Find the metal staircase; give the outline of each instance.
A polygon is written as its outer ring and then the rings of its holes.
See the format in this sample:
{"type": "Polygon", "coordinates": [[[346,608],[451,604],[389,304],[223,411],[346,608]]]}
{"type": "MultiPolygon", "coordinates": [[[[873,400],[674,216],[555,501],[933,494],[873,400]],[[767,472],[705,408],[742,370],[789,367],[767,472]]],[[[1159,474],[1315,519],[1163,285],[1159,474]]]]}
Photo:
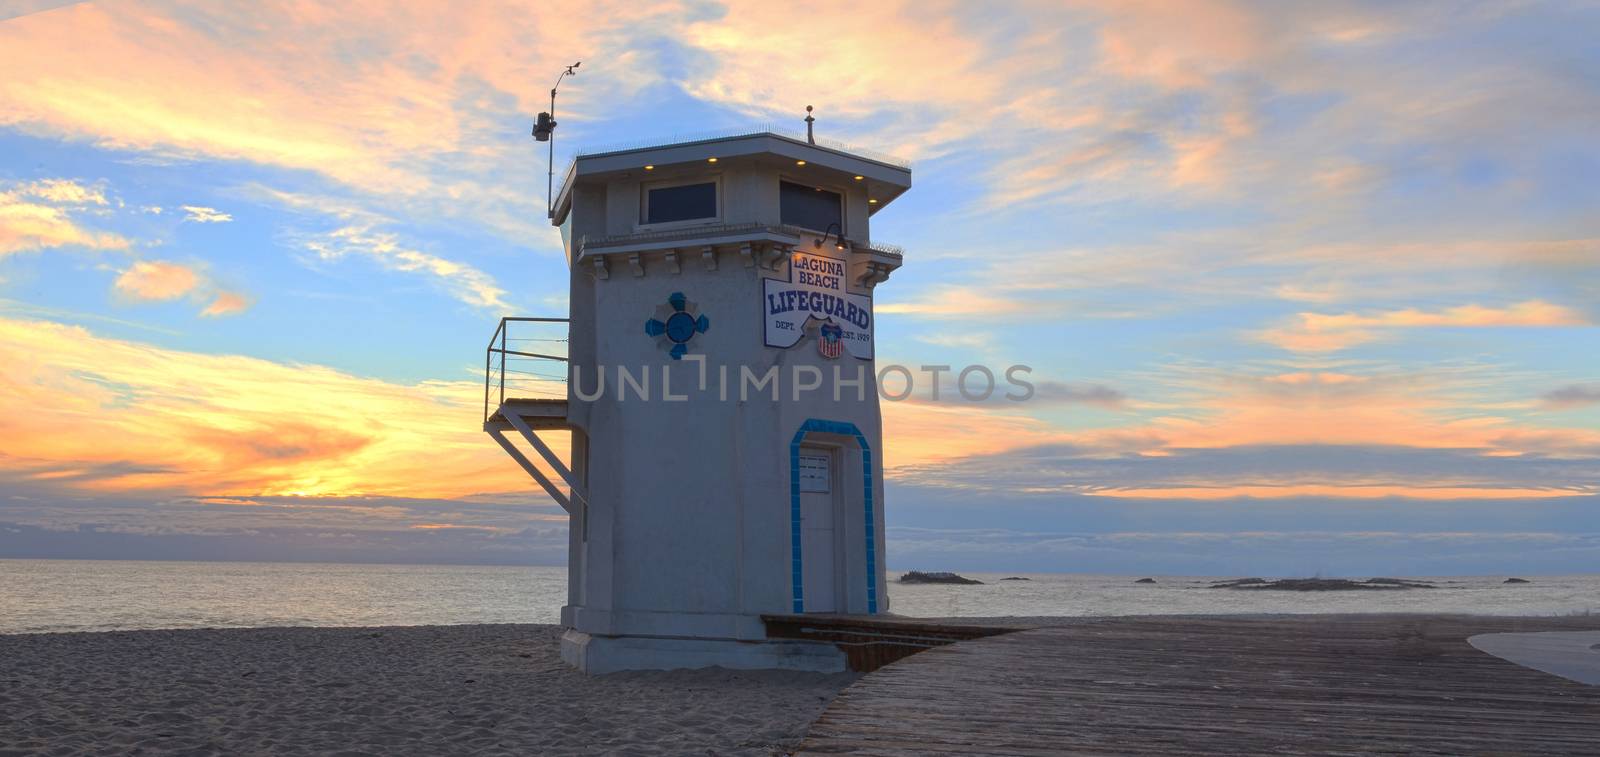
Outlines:
{"type": "Polygon", "coordinates": [[[586,503],[583,488],[572,468],[562,461],[539,435],[538,431],[569,430],[566,365],[567,318],[507,317],[501,319],[486,351],[483,429],[570,515],[586,503]],[[505,435],[514,429],[567,487],[566,492],[505,435]]]}

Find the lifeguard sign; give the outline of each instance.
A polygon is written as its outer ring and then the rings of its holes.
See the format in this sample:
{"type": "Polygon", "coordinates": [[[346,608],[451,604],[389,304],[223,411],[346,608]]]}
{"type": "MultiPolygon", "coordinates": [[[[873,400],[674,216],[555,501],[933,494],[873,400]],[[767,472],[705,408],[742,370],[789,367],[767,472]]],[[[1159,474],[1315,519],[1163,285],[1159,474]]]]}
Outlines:
{"type": "MultiPolygon", "coordinates": [[[[864,360],[873,360],[873,319],[870,296],[848,292],[846,285],[849,265],[848,259],[801,252],[791,255],[788,281],[768,278],[763,280],[765,318],[764,323],[765,345],[777,348],[791,348],[810,332],[820,340],[839,343],[851,356],[864,360]]],[[[831,356],[825,343],[820,348],[824,356],[838,357],[837,349],[831,356]]]]}
{"type": "MultiPolygon", "coordinates": [[[[846,656],[833,644],[769,637],[764,615],[882,613],[886,610],[881,416],[874,366],[873,290],[902,264],[901,251],[871,242],[868,220],[911,186],[905,164],[766,132],[578,156],[553,203],[553,222],[562,228],[570,268],[567,392],[563,399],[503,398],[484,426],[569,514],[569,594],[562,612],[564,660],[585,671],[708,666],[843,670],[846,656]],[[799,371],[815,375],[856,374],[859,391],[790,391],[799,371]],[[539,435],[554,428],[571,430],[570,469],[539,435]],[[770,376],[784,387],[746,391],[745,376],[770,376]],[[833,371],[846,356],[861,370],[833,371]]],[[[537,359],[541,352],[501,339],[501,353],[537,359]]]]}

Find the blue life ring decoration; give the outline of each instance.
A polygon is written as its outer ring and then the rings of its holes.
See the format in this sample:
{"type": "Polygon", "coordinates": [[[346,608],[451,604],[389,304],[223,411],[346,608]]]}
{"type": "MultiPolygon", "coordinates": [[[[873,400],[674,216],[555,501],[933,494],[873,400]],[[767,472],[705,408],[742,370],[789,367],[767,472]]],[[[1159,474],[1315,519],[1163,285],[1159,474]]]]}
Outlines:
{"type": "Polygon", "coordinates": [[[667,299],[666,304],[657,306],[654,317],[645,322],[645,333],[649,336],[656,338],[659,346],[668,352],[673,360],[681,360],[683,355],[687,353],[690,344],[696,337],[709,329],[709,318],[698,312],[698,306],[679,292],[673,292],[667,299]]]}

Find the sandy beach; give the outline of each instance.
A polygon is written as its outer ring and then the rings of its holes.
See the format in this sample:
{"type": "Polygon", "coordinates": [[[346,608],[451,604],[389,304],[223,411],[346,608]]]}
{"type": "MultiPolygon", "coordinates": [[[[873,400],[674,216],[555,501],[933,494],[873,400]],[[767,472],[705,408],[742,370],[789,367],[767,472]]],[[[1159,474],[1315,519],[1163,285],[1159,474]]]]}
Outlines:
{"type": "Polygon", "coordinates": [[[525,624],[386,627],[220,629],[0,635],[0,756],[43,754],[446,755],[465,754],[790,755],[803,746],[824,753],[1010,754],[1026,743],[1037,753],[1118,751],[1141,743],[1151,753],[1267,753],[1293,742],[1304,752],[1571,753],[1575,744],[1592,745],[1594,646],[1600,625],[1592,616],[1530,617],[1402,614],[962,618],[963,622],[1031,630],[927,650],[870,675],[705,669],[584,676],[558,659],[559,626],[525,624]],[[973,717],[989,724],[977,732],[965,724],[973,717]]]}
{"type": "Polygon", "coordinates": [[[466,625],[368,628],[285,628],[0,635],[0,755],[30,755],[210,753],[287,755],[614,754],[784,755],[797,746],[809,724],[856,675],[712,670],[625,673],[589,678],[565,666],[558,657],[559,627],[543,625],[466,625]]]}

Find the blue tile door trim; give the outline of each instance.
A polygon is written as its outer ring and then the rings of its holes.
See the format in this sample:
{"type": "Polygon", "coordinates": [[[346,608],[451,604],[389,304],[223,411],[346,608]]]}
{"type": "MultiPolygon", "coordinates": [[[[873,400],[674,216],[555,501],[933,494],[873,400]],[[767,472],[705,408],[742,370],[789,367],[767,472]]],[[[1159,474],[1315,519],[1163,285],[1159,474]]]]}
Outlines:
{"type": "Polygon", "coordinates": [[[867,581],[867,612],[875,615],[877,611],[876,582],[875,530],[873,492],[873,465],[871,448],[864,436],[853,423],[815,419],[808,419],[803,423],[791,441],[790,454],[792,604],[794,613],[804,613],[802,558],[802,538],[799,475],[799,459],[802,442],[808,433],[825,433],[854,437],[861,451],[863,486],[865,549],[867,581]]]}

